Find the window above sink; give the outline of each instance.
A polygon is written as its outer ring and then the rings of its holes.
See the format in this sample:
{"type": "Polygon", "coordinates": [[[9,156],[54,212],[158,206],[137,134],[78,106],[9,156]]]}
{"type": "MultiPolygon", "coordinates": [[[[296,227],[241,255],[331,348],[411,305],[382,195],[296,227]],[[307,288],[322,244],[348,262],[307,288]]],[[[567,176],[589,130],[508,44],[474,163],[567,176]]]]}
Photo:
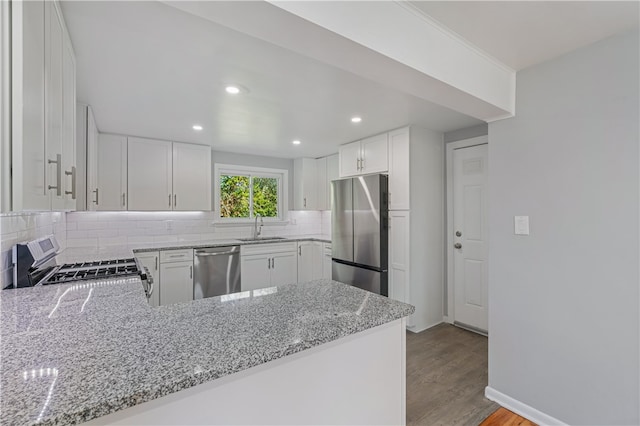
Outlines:
{"type": "Polygon", "coordinates": [[[286,220],[288,202],[287,198],[288,188],[288,171],[283,169],[275,169],[219,164],[215,163],[214,168],[214,210],[216,214],[215,223],[254,223],[256,216],[261,216],[264,222],[282,222],[286,220]]]}

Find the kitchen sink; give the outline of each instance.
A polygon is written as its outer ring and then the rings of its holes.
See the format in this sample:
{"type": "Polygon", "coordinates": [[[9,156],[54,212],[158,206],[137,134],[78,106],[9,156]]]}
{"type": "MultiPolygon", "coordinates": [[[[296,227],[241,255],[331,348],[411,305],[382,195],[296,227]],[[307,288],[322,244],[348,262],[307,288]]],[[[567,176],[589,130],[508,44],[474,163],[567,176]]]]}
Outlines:
{"type": "Polygon", "coordinates": [[[247,238],[238,238],[238,240],[247,242],[260,241],[282,240],[284,240],[287,238],[283,237],[258,237],[256,238],[251,237],[247,238]]]}

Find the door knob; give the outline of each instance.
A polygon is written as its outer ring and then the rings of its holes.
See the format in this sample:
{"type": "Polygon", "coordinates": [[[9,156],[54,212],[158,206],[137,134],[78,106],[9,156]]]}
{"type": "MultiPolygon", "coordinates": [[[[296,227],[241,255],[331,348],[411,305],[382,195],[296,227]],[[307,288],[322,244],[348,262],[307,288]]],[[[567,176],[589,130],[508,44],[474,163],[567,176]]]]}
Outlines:
{"type": "Polygon", "coordinates": [[[455,235],[458,237],[461,237],[462,235],[463,234],[459,231],[456,231],[455,235]]]}
{"type": "Polygon", "coordinates": [[[455,243],[454,246],[455,249],[460,249],[462,248],[462,244],[460,243],[455,243]]]}

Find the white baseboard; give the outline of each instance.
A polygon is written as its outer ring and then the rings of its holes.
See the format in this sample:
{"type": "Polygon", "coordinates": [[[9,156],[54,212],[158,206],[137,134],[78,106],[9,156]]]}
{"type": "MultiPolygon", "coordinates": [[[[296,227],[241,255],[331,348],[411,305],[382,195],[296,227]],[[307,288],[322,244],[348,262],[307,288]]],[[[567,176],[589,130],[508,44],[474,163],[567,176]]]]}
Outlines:
{"type": "Polygon", "coordinates": [[[442,321],[440,321],[435,323],[420,327],[413,325],[415,326],[407,326],[407,330],[408,330],[414,333],[418,333],[426,330],[442,323],[442,321]]]}
{"type": "Polygon", "coordinates": [[[451,324],[453,324],[453,319],[450,319],[449,316],[445,315],[444,317],[443,315],[443,322],[451,324]]]}
{"type": "Polygon", "coordinates": [[[498,391],[488,386],[485,389],[485,395],[488,399],[493,401],[505,408],[541,426],[566,426],[566,424],[561,421],[542,412],[528,405],[498,391]]]}

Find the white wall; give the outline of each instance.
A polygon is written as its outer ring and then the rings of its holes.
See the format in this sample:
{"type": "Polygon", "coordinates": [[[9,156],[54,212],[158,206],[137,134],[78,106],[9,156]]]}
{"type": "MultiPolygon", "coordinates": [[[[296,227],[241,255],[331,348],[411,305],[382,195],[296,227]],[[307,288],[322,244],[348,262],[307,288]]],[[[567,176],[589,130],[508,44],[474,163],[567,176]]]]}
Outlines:
{"type": "Polygon", "coordinates": [[[639,216],[639,116],[639,40],[636,32],[611,38],[518,73],[516,117],[489,124],[490,203],[489,340],[489,387],[563,422],[571,424],[639,424],[639,362],[639,216]],[[513,235],[513,215],[530,215],[531,235],[527,237],[513,235]]]}

